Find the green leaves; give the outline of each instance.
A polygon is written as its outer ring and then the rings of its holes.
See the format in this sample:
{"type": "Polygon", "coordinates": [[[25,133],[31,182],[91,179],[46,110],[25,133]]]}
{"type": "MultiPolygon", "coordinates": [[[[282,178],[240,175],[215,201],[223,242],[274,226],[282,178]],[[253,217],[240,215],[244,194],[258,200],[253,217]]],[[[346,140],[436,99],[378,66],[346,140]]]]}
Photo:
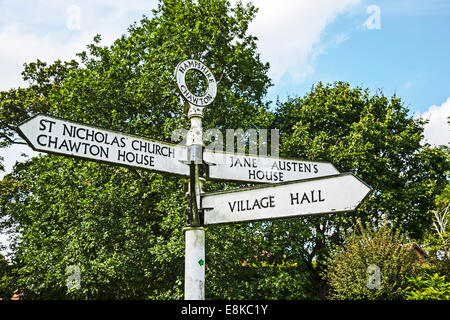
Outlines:
{"type": "Polygon", "coordinates": [[[386,224],[373,232],[369,225],[363,226],[359,224],[358,231],[345,239],[344,245],[336,248],[328,261],[329,266],[326,272],[326,276],[331,287],[330,298],[343,300],[344,299],[356,300],[360,299],[379,300],[404,299],[408,285],[406,277],[415,275],[417,259],[411,247],[406,246],[406,236],[386,224]],[[368,271],[370,266],[377,266],[379,284],[375,287],[367,284],[371,276],[368,271]]]}
{"type": "MultiPolygon", "coordinates": [[[[332,245],[341,243],[357,217],[372,221],[388,220],[419,239],[432,222],[433,199],[447,183],[448,151],[420,145],[424,122],[411,119],[398,97],[388,97],[340,82],[326,85],[319,83],[306,96],[278,104],[276,112],[271,112],[264,97],[272,82],[267,76],[269,65],[260,60],[255,37],[247,34],[247,28],[258,10],[252,5],[239,2],[233,7],[225,0],[162,0],[150,18],[144,17],[110,46],[102,46],[100,36],[96,36],[86,50],[77,55],[80,61],[45,63],[38,60],[25,66],[23,76],[31,86],[0,93],[0,147],[9,146],[15,139],[14,127],[34,113],[42,112],[159,140],[169,140],[173,130],[188,127],[187,111],[177,92],[173,74],[174,67],[185,58],[199,59],[212,70],[218,83],[218,96],[205,113],[203,129],[218,128],[225,138],[225,129],[279,128],[281,133],[281,155],[295,158],[331,161],[341,172],[353,171],[376,190],[356,213],[216,227],[208,228],[206,256],[207,298],[236,299],[312,299],[326,296],[326,284],[321,275],[332,245]]],[[[186,223],[186,192],[187,180],[153,173],[49,155],[44,155],[19,165],[0,182],[0,228],[19,232],[14,244],[14,275],[15,284],[29,298],[132,299],[178,299],[183,297],[184,227],[186,223]],[[81,288],[68,288],[66,268],[75,265],[81,272],[81,288]]],[[[235,184],[207,182],[204,189],[212,190],[234,188],[235,184]]],[[[349,276],[366,277],[365,270],[348,267],[349,276]]],[[[374,254],[363,261],[382,263],[374,254]]],[[[396,250],[383,252],[383,256],[400,254],[396,250]]],[[[374,253],[374,246],[365,244],[374,253]]]]}
{"type": "MultiPolygon", "coordinates": [[[[54,156],[35,158],[23,171],[17,170],[10,178],[23,180],[23,194],[28,194],[25,201],[11,204],[7,209],[11,219],[21,230],[21,241],[16,254],[17,262],[25,264],[19,271],[19,283],[26,291],[27,297],[56,298],[141,298],[153,296],[152,291],[166,287],[166,291],[180,292],[180,288],[172,288],[182,268],[182,236],[173,232],[174,228],[181,229],[184,223],[185,199],[181,186],[174,178],[160,179],[155,174],[144,173],[140,176],[126,169],[54,156]],[[71,265],[79,266],[81,273],[81,289],[67,291],[65,269],[71,265]],[[149,178],[154,178],[152,184],[146,184],[149,178]],[[168,263],[173,267],[168,271],[165,267],[168,263]]],[[[19,193],[17,189],[2,194],[2,199],[12,199],[19,193]]]]}
{"type": "MultiPolygon", "coordinates": [[[[18,268],[17,282],[28,298],[69,298],[100,299],[143,298],[150,299],[181,298],[183,294],[184,236],[182,229],[186,223],[186,180],[139,170],[128,169],[56,156],[44,155],[19,166],[0,183],[0,217],[8,217],[2,226],[20,232],[15,243],[14,261],[18,268]],[[68,266],[77,266],[81,273],[81,289],[69,289],[66,283],[68,266]]],[[[160,140],[169,140],[173,131],[188,126],[185,107],[177,92],[173,71],[180,61],[187,58],[199,59],[212,70],[218,82],[219,95],[205,114],[205,129],[213,126],[220,129],[267,127],[271,116],[262,99],[271,83],[267,75],[268,65],[260,61],[254,38],[246,34],[248,26],[256,11],[252,5],[231,6],[227,0],[163,0],[150,18],[145,17],[128,28],[128,32],[109,46],[103,46],[99,34],[85,51],[78,54],[79,62],[56,62],[50,66],[38,60],[25,66],[23,76],[30,84],[29,88],[0,93],[0,147],[10,144],[15,135],[14,126],[37,111],[160,140]]]]}
{"type": "Polygon", "coordinates": [[[334,84],[324,85],[320,83],[305,97],[290,100],[278,107],[275,123],[280,127],[282,135],[281,140],[282,147],[281,154],[286,156],[330,161],[342,172],[350,171],[356,174],[375,189],[367,205],[360,212],[377,219],[384,216],[399,225],[404,231],[408,231],[412,237],[419,238],[423,236],[424,226],[428,226],[431,222],[426,214],[427,210],[433,205],[432,199],[446,184],[445,172],[448,171],[448,162],[442,150],[420,145],[423,134],[423,122],[408,117],[408,111],[397,97],[388,98],[379,93],[372,95],[366,90],[359,88],[352,88],[346,83],[338,82],[334,84]]]}
{"type": "MultiPolygon", "coordinates": [[[[434,206],[433,199],[447,183],[446,175],[450,166],[444,150],[420,145],[423,134],[423,121],[410,118],[400,99],[395,96],[388,98],[380,92],[371,95],[368,90],[357,87],[351,88],[348,83],[338,82],[332,84],[317,83],[306,96],[279,103],[273,125],[280,127],[281,139],[280,156],[328,161],[334,164],[340,172],[353,172],[374,189],[371,195],[354,214],[330,215],[315,219],[306,219],[301,222],[320,235],[327,229],[327,236],[325,241],[317,237],[311,237],[312,254],[306,255],[306,260],[318,259],[318,269],[310,268],[315,275],[322,267],[323,259],[331,245],[340,244],[347,230],[352,230],[355,219],[380,222],[389,221],[415,239],[422,239],[431,224],[431,216],[426,212],[434,206]]],[[[327,285],[319,279],[318,283],[322,288],[327,285]]]]}
{"type": "Polygon", "coordinates": [[[407,279],[410,284],[409,291],[407,295],[407,300],[450,300],[450,282],[446,281],[446,276],[440,276],[436,273],[429,275],[419,276],[407,279]]]}

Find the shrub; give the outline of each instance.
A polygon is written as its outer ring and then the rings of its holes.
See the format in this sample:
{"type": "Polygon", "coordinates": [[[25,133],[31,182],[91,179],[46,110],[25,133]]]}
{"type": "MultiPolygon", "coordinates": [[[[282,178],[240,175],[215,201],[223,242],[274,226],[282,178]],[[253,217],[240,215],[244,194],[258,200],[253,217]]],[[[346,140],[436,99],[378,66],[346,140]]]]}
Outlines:
{"type": "Polygon", "coordinates": [[[385,224],[374,231],[367,225],[358,224],[355,232],[345,239],[343,245],[336,248],[328,261],[329,266],[326,272],[326,278],[330,287],[329,298],[342,300],[346,299],[355,300],[359,299],[378,300],[405,299],[408,286],[408,277],[416,276],[417,256],[405,245],[407,236],[385,224]]]}

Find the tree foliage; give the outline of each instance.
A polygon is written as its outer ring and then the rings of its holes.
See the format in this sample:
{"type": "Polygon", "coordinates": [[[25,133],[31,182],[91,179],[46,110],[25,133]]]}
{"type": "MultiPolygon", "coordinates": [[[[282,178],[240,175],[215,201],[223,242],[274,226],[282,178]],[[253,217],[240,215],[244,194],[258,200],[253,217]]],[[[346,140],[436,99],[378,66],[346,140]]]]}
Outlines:
{"type": "MultiPolygon", "coordinates": [[[[187,180],[139,170],[127,169],[45,154],[18,166],[0,183],[1,215],[8,218],[3,223],[3,229],[10,228],[20,233],[14,244],[14,261],[18,266],[17,283],[28,298],[85,298],[94,299],[117,298],[140,298],[161,299],[182,298],[184,242],[183,228],[187,206],[185,196],[187,180]],[[73,265],[78,266],[81,272],[81,290],[68,290],[66,268],[73,265]]],[[[265,125],[271,117],[262,99],[270,83],[267,73],[268,65],[261,62],[256,51],[255,37],[246,35],[247,28],[257,9],[239,3],[233,8],[228,1],[165,0],[160,2],[151,19],[145,17],[130,27],[127,34],[118,39],[110,46],[102,46],[98,35],[86,51],[78,54],[80,62],[46,64],[40,61],[25,65],[24,77],[30,82],[29,88],[2,93],[1,114],[4,146],[13,142],[13,126],[37,111],[161,140],[168,140],[175,129],[188,126],[185,107],[177,94],[173,73],[175,67],[182,59],[195,58],[207,64],[216,76],[220,90],[212,107],[205,112],[205,127],[248,129],[265,125]]],[[[232,266],[236,257],[224,255],[232,266]]]]}
{"type": "Polygon", "coordinates": [[[138,173],[126,169],[52,156],[34,158],[10,177],[22,182],[10,195],[17,200],[23,197],[25,201],[8,201],[5,207],[22,230],[16,258],[22,266],[18,272],[18,284],[27,297],[54,298],[72,297],[77,298],[156,298],[160,293],[153,291],[160,290],[169,296],[180,297],[181,291],[176,285],[181,279],[183,238],[180,230],[184,223],[184,204],[183,184],[175,179],[157,177],[149,174],[141,178],[138,173]],[[66,268],[73,265],[81,268],[82,284],[80,291],[66,292],[66,268]],[[171,200],[164,197],[164,190],[170,190],[171,200]]]}
{"type": "Polygon", "coordinates": [[[326,274],[330,287],[330,298],[342,300],[382,300],[405,299],[408,286],[408,277],[414,276],[417,268],[417,258],[415,254],[406,244],[406,236],[388,225],[382,226],[375,231],[368,225],[364,226],[360,224],[356,232],[346,238],[344,244],[336,249],[329,259],[329,265],[326,274]],[[379,284],[371,282],[371,277],[378,277],[372,272],[379,272],[379,284]],[[370,270],[370,266],[377,266],[379,271],[370,270]]]}
{"type": "Polygon", "coordinates": [[[410,286],[406,298],[409,300],[450,300],[450,282],[446,280],[446,276],[440,276],[436,273],[431,275],[427,274],[409,279],[410,286]]]}
{"type": "Polygon", "coordinates": [[[308,249],[302,258],[309,262],[309,268],[315,276],[319,291],[324,298],[326,291],[326,283],[319,275],[325,265],[326,258],[332,245],[341,243],[348,230],[352,232],[352,227],[357,218],[375,224],[379,221],[387,220],[414,239],[422,239],[432,223],[432,217],[427,212],[434,207],[433,199],[446,186],[449,163],[443,150],[422,144],[424,120],[411,118],[399,98],[395,96],[389,98],[378,92],[372,95],[368,89],[352,88],[348,83],[338,82],[332,84],[317,83],[305,97],[299,97],[278,105],[274,125],[280,128],[281,138],[281,146],[280,155],[295,158],[329,161],[341,172],[353,172],[374,189],[371,195],[354,213],[339,214],[308,218],[298,222],[313,230],[308,249]],[[316,261],[317,268],[312,267],[312,261],[316,261]]]}
{"type": "Polygon", "coordinates": [[[447,185],[443,192],[437,196],[435,200],[436,208],[429,213],[433,218],[433,225],[426,231],[426,236],[423,242],[423,248],[427,254],[426,262],[422,266],[419,274],[415,277],[410,278],[410,288],[407,299],[418,300],[443,299],[450,299],[450,283],[448,277],[450,273],[450,215],[449,211],[450,201],[450,185],[447,185]]]}
{"type": "Polygon", "coordinates": [[[424,121],[408,117],[408,109],[404,107],[400,99],[394,96],[390,98],[384,96],[381,92],[371,95],[368,89],[352,88],[346,82],[325,85],[319,82],[305,97],[291,100],[279,106],[277,124],[280,128],[282,135],[282,154],[294,157],[331,161],[340,172],[353,172],[374,189],[371,197],[359,211],[360,216],[363,212],[367,220],[386,218],[418,240],[432,221],[427,211],[434,206],[433,199],[447,185],[446,174],[449,168],[444,151],[421,144],[424,121]]]}
{"type": "Polygon", "coordinates": [[[15,280],[13,274],[14,270],[12,265],[8,263],[8,262],[5,257],[0,254],[0,300],[4,300],[11,299],[14,293],[14,290],[16,290],[15,283],[16,285],[15,280]]]}
{"type": "Polygon", "coordinates": [[[50,65],[38,59],[36,62],[32,62],[24,65],[24,69],[22,73],[23,79],[29,82],[28,88],[18,88],[0,92],[0,148],[5,147],[17,142],[15,127],[21,122],[25,120],[35,113],[48,113],[50,106],[48,98],[51,91],[59,87],[70,72],[78,67],[78,63],[74,60],[67,62],[56,61],[50,65]]]}
{"type": "Polygon", "coordinates": [[[244,6],[239,2],[234,8],[226,1],[165,0],[160,2],[151,19],[144,17],[141,21],[130,26],[127,34],[116,40],[111,47],[101,46],[99,35],[88,47],[89,51],[78,54],[84,66],[75,70],[59,89],[52,92],[49,101],[51,106],[50,112],[68,118],[163,140],[170,139],[172,131],[181,127],[188,127],[187,112],[185,105],[180,100],[173,74],[176,65],[181,61],[188,58],[200,60],[212,70],[220,87],[213,106],[207,109],[204,120],[205,127],[226,128],[246,128],[264,125],[267,112],[262,99],[271,83],[267,75],[268,65],[261,62],[256,51],[255,37],[246,35],[248,24],[254,17],[256,10],[252,5],[244,6]]]}
{"type": "Polygon", "coordinates": [[[225,226],[221,225],[207,228],[207,259],[206,288],[211,298],[218,299],[318,299],[313,279],[306,263],[297,251],[303,245],[309,230],[303,229],[294,219],[290,219],[283,224],[268,222],[262,222],[246,224],[225,226]],[[282,228],[288,226],[292,234],[288,235],[282,228]]]}
{"type": "Polygon", "coordinates": [[[435,201],[436,205],[436,209],[431,210],[430,214],[432,214],[433,220],[432,228],[429,229],[425,241],[425,248],[432,259],[437,263],[443,265],[447,265],[447,271],[450,272],[450,184],[445,187],[445,188],[441,194],[436,197],[435,201]]]}

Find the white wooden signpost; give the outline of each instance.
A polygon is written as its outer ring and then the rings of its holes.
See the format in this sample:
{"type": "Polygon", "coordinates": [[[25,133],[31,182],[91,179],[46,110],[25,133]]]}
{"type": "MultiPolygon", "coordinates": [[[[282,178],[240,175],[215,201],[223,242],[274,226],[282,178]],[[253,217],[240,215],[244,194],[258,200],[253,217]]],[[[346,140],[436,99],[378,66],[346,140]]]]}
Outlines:
{"type": "Polygon", "coordinates": [[[180,92],[189,108],[188,117],[191,121],[191,126],[186,139],[186,146],[175,145],[42,114],[37,115],[25,121],[16,128],[18,132],[34,150],[98,161],[118,165],[153,170],[158,172],[190,177],[188,197],[189,201],[188,225],[185,230],[185,300],[203,300],[205,296],[205,226],[217,224],[245,222],[308,215],[354,211],[371,191],[370,187],[354,175],[348,173],[340,174],[332,164],[318,161],[300,160],[225,153],[204,150],[202,124],[203,110],[214,101],[217,91],[217,84],[213,74],[205,65],[198,61],[190,59],[179,63],[175,69],[175,78],[180,92]],[[266,184],[224,192],[202,193],[202,182],[205,178],[212,179],[266,184]],[[207,88],[203,96],[195,96],[186,85],[186,73],[190,70],[198,70],[207,79],[207,88]],[[207,174],[204,178],[200,176],[201,169],[207,174]]]}
{"type": "Polygon", "coordinates": [[[76,157],[125,166],[147,169],[174,174],[189,176],[189,166],[183,163],[186,159],[187,155],[184,147],[135,136],[59,118],[46,115],[39,114],[18,125],[18,132],[34,150],[76,157]]]}
{"type": "Polygon", "coordinates": [[[326,176],[339,173],[337,169],[330,163],[317,161],[287,159],[263,156],[248,155],[220,152],[214,152],[206,150],[203,155],[203,159],[208,165],[208,178],[212,179],[258,183],[276,183],[326,176]]]}
{"type": "Polygon", "coordinates": [[[345,173],[330,176],[298,181],[293,181],[277,184],[245,188],[229,191],[205,194],[202,198],[202,209],[204,209],[204,225],[242,222],[282,218],[307,215],[354,211],[372,189],[351,173],[345,173]]]}

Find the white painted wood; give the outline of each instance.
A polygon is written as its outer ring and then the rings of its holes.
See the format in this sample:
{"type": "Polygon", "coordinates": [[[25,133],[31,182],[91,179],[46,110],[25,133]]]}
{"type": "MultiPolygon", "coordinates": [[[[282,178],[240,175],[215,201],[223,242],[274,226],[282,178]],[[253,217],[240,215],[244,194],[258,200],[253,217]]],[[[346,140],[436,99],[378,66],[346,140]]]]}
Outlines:
{"type": "Polygon", "coordinates": [[[146,169],[182,175],[189,176],[189,166],[181,162],[187,159],[186,147],[156,141],[97,127],[40,114],[29,119],[18,126],[20,134],[34,150],[99,161],[120,165],[146,169]]]}
{"type": "Polygon", "coordinates": [[[188,227],[184,229],[185,231],[185,296],[185,300],[205,300],[205,228],[199,227],[188,227]]]}
{"type": "Polygon", "coordinates": [[[206,194],[202,198],[202,209],[204,209],[204,225],[252,221],[281,218],[305,215],[321,214],[352,211],[356,209],[360,203],[372,189],[353,174],[347,173],[301,181],[290,182],[274,185],[268,185],[223,192],[206,194]]]}
{"type": "Polygon", "coordinates": [[[280,158],[238,154],[205,150],[204,153],[204,161],[211,165],[209,167],[209,178],[215,179],[256,183],[277,183],[338,174],[339,172],[331,163],[305,160],[296,160],[280,158]]]}

